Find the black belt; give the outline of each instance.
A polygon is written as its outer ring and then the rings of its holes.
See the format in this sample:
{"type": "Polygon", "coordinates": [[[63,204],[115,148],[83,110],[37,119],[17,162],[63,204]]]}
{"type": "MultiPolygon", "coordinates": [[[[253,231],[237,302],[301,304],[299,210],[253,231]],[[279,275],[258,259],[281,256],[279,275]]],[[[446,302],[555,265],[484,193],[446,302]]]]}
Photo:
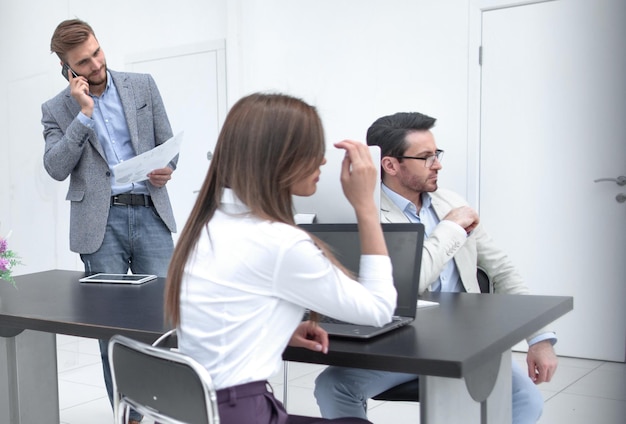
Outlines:
{"type": "Polygon", "coordinates": [[[141,194],[122,193],[122,194],[111,196],[111,206],[124,206],[128,205],[137,206],[143,206],[148,207],[153,205],[152,199],[149,195],[141,194]]]}

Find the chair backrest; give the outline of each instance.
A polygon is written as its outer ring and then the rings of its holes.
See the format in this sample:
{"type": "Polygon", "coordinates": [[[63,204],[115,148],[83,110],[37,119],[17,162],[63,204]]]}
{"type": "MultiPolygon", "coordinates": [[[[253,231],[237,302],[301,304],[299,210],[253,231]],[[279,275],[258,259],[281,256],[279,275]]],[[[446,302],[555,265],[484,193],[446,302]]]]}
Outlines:
{"type": "Polygon", "coordinates": [[[171,329],[165,333],[160,336],[156,341],[152,343],[152,346],[173,349],[177,349],[178,345],[177,329],[171,329]]]}
{"type": "Polygon", "coordinates": [[[219,419],[216,395],[211,378],[206,369],[188,356],[169,349],[151,346],[120,335],[114,335],[109,342],[109,361],[112,374],[115,423],[126,423],[128,419],[127,414],[130,408],[160,423],[169,424],[193,423],[202,424],[219,424],[219,419]]]}
{"type": "Polygon", "coordinates": [[[477,268],[477,278],[481,293],[493,293],[493,287],[488,275],[487,274],[483,269],[479,268],[477,268]]]}

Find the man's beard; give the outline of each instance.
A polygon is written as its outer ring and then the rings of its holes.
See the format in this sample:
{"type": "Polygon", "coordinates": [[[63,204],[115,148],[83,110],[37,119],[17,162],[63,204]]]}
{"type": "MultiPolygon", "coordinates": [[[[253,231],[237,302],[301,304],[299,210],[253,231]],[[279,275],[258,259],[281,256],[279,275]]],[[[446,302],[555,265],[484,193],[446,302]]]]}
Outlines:
{"type": "Polygon", "coordinates": [[[432,192],[436,191],[438,187],[437,182],[430,179],[430,176],[426,181],[422,178],[413,177],[403,178],[402,177],[401,182],[404,187],[415,193],[432,192]]]}
{"type": "Polygon", "coordinates": [[[103,85],[106,84],[107,78],[107,67],[105,63],[104,68],[104,77],[98,80],[96,80],[88,79],[88,83],[90,87],[95,86],[93,87],[98,87],[103,85]]]}

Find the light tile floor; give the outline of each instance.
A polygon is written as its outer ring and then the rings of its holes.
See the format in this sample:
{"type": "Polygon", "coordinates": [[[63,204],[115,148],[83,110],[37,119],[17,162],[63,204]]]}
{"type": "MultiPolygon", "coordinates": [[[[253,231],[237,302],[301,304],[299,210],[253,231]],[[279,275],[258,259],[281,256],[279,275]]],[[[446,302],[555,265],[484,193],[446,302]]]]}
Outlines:
{"type": "MultiPolygon", "coordinates": [[[[550,383],[541,384],[540,388],[546,401],[540,424],[626,424],[626,364],[561,357],[556,375],[550,383]]],[[[58,335],[57,342],[59,381],[60,415],[62,424],[112,424],[112,413],[104,387],[98,345],[96,340],[58,335]]],[[[289,374],[288,411],[292,413],[315,416],[320,416],[312,393],[315,378],[324,366],[306,364],[290,363],[289,374]]],[[[419,404],[407,402],[371,402],[368,407],[370,420],[377,424],[419,424],[419,404]]],[[[270,380],[278,398],[283,399],[283,376],[281,371],[270,380]]],[[[514,360],[525,366],[525,353],[513,353],[514,360]]]]}

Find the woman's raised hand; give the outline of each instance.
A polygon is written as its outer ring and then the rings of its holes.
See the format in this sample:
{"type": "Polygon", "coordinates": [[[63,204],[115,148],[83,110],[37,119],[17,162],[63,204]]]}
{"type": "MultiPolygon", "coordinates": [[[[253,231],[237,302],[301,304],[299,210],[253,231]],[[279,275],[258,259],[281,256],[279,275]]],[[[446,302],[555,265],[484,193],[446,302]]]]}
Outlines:
{"type": "Polygon", "coordinates": [[[358,215],[362,211],[366,211],[372,208],[377,208],[373,195],[377,179],[378,166],[373,163],[368,147],[363,143],[351,140],[344,140],[333,145],[338,148],[344,149],[346,153],[342,162],[341,177],[340,177],[344,193],[358,215]]]}
{"type": "Polygon", "coordinates": [[[388,255],[380,223],[380,215],[377,203],[374,199],[374,194],[379,164],[374,164],[368,148],[364,143],[348,140],[344,140],[335,144],[335,147],[344,149],[346,153],[342,163],[341,176],[341,181],[344,193],[354,209],[357,218],[361,243],[361,254],[388,255]]]}

